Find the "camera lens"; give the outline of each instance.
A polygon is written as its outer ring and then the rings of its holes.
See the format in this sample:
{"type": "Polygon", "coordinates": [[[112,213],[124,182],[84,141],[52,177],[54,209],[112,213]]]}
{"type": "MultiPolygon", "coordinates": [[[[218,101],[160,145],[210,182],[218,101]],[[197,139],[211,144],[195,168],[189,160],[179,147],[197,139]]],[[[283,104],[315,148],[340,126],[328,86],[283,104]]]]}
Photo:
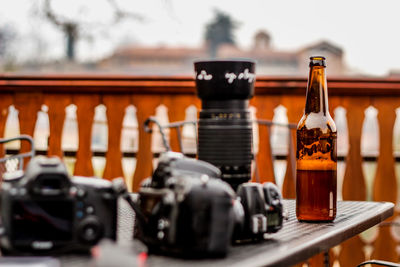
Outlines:
{"type": "Polygon", "coordinates": [[[198,158],[208,162],[218,167],[222,173],[222,179],[227,182],[235,189],[240,184],[251,179],[251,163],[253,158],[252,147],[252,126],[249,109],[249,100],[254,94],[255,70],[255,62],[247,60],[217,60],[215,61],[199,61],[194,63],[196,76],[195,76],[198,97],[202,100],[202,108],[199,115],[198,140],[198,158]]]}

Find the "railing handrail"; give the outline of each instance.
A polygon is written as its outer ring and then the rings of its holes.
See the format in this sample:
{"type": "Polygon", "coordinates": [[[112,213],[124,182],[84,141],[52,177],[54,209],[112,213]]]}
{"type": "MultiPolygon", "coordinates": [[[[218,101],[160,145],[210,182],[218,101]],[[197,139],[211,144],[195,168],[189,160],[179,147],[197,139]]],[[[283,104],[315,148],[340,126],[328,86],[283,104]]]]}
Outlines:
{"type": "MultiPolygon", "coordinates": [[[[95,74],[56,74],[52,75],[22,74],[12,74],[4,73],[0,75],[0,92],[21,92],[66,93],[80,92],[78,93],[98,93],[102,94],[109,93],[117,94],[122,93],[157,94],[161,93],[174,94],[195,94],[195,84],[192,76],[145,76],[117,75],[107,74],[103,75],[95,74]]],[[[352,96],[367,95],[371,96],[400,95],[400,78],[365,78],[356,77],[352,78],[348,77],[333,77],[328,79],[329,95],[352,96]]],[[[256,95],[269,94],[304,95],[307,81],[306,77],[296,77],[263,76],[257,77],[256,86],[256,95]]]]}

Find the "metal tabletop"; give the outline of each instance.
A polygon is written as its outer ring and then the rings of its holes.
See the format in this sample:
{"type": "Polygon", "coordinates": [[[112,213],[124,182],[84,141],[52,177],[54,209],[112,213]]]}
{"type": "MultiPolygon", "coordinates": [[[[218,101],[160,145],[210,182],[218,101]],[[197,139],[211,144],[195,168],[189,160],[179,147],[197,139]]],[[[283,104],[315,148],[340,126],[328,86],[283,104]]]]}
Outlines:
{"type": "MultiPolygon", "coordinates": [[[[289,266],[306,260],[313,255],[323,252],[360,233],[381,222],[392,215],[394,210],[393,203],[384,202],[338,201],[337,218],[331,223],[301,223],[297,221],[295,214],[295,200],[284,200],[284,205],[289,212],[289,219],[285,221],[282,229],[278,233],[266,235],[267,239],[261,242],[253,244],[243,244],[232,246],[226,258],[218,259],[184,259],[155,255],[149,255],[147,261],[147,267],[158,266],[228,266],[232,267],[237,266],[289,266]]],[[[121,202],[119,213],[119,226],[118,233],[119,245],[132,243],[133,219],[134,215],[130,209],[126,204],[121,202]]],[[[79,256],[62,256],[61,260],[62,266],[86,266],[90,261],[89,257],[79,256]]],[[[117,264],[119,259],[115,259],[117,264]]]]}

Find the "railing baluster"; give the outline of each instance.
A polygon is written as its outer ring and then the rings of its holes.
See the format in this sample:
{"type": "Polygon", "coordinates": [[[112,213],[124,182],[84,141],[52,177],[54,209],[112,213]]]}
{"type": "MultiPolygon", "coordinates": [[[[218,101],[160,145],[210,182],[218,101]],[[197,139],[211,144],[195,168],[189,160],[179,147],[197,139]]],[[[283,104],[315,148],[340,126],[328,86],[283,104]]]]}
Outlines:
{"type": "Polygon", "coordinates": [[[78,125],[79,145],[78,150],[76,154],[76,162],[74,171],[74,175],[93,176],[94,173],[92,163],[92,153],[91,148],[92,132],[92,128],[94,119],[94,115],[95,107],[100,103],[100,99],[99,95],[83,94],[79,95],[74,95],[73,99],[73,103],[77,106],[77,119],[78,125]]]}
{"type": "Polygon", "coordinates": [[[138,150],[136,158],[136,166],[133,181],[132,190],[136,191],[139,189],[141,181],[151,175],[153,170],[152,161],[153,157],[151,149],[151,134],[145,132],[143,124],[146,119],[154,114],[156,108],[160,103],[161,98],[156,95],[138,95],[133,97],[133,103],[136,108],[137,112],[137,117],[139,132],[139,143],[138,150]]]}
{"type": "Polygon", "coordinates": [[[106,108],[108,127],[108,148],[106,154],[106,165],[104,170],[103,177],[107,179],[111,179],[117,177],[123,177],[122,159],[121,144],[121,136],[125,111],[126,107],[131,103],[131,98],[126,95],[107,95],[103,97],[103,103],[106,105],[107,109],[106,108]]]}
{"type": "MultiPolygon", "coordinates": [[[[369,105],[369,98],[354,98],[348,97],[343,100],[343,104],[347,111],[348,132],[349,138],[349,150],[346,159],[346,167],[343,184],[342,195],[344,200],[366,200],[366,187],[362,169],[361,140],[362,129],[364,118],[364,111],[369,105]]],[[[339,257],[340,262],[346,266],[355,266],[366,259],[363,250],[364,244],[360,237],[356,236],[343,243],[342,246],[339,257]]]]}
{"type": "MultiPolygon", "coordinates": [[[[373,193],[373,197],[374,201],[387,201],[396,203],[397,199],[397,184],[395,172],[395,163],[393,155],[393,130],[396,117],[396,108],[398,107],[399,103],[398,99],[392,98],[380,98],[374,100],[374,105],[378,110],[378,114],[380,142],[380,148],[376,174],[374,182],[373,193]]],[[[374,243],[374,250],[372,254],[372,258],[377,259],[382,259],[392,261],[398,261],[398,256],[396,252],[396,247],[397,245],[391,234],[390,227],[380,227],[378,237],[374,243]]],[[[394,219],[392,216],[389,221],[394,219]]]]}
{"type": "Polygon", "coordinates": [[[62,136],[66,113],[65,109],[71,102],[71,96],[62,94],[62,95],[50,94],[48,95],[44,95],[44,103],[48,106],[49,128],[48,150],[47,153],[50,156],[57,156],[63,159],[62,142],[62,136]]]}
{"type": "MultiPolygon", "coordinates": [[[[33,136],[34,131],[37,119],[37,113],[41,108],[43,97],[41,93],[17,93],[14,97],[14,106],[18,109],[18,113],[20,129],[20,134],[25,134],[33,136]]],[[[21,147],[20,151],[21,153],[30,151],[31,149],[30,145],[26,142],[21,142],[21,147]]],[[[28,161],[29,160],[24,161],[25,167],[28,161]]]]}
{"type": "MultiPolygon", "coordinates": [[[[334,110],[338,107],[342,105],[343,100],[344,99],[338,96],[329,96],[329,112],[332,118],[334,118],[334,110]]],[[[330,249],[328,253],[329,253],[329,266],[333,266],[333,262],[336,260],[337,260],[338,255],[335,253],[333,249],[330,249]]],[[[337,149],[339,144],[337,142],[337,149]]],[[[339,188],[336,189],[339,191],[339,188]]],[[[329,89],[329,84],[328,87],[329,89]]],[[[344,267],[343,265],[342,267],[344,267]]]]}
{"type": "Polygon", "coordinates": [[[348,132],[349,140],[349,150],[346,159],[346,169],[343,184],[342,194],[344,200],[366,200],[366,187],[362,169],[361,140],[362,129],[365,109],[369,106],[369,98],[345,98],[343,104],[347,111],[348,132]]]}
{"type": "MultiPolygon", "coordinates": [[[[296,130],[289,130],[289,138],[291,138],[291,142],[289,142],[288,156],[287,159],[287,166],[284,180],[282,190],[282,194],[284,198],[296,198],[295,189],[295,179],[296,175],[295,170],[296,163],[295,160],[296,138],[296,130]]],[[[300,119],[303,113],[305,101],[305,96],[282,96],[282,103],[287,109],[287,114],[289,123],[297,123],[300,119]]]]}
{"type": "MultiPolygon", "coordinates": [[[[274,166],[273,161],[272,150],[270,141],[271,135],[271,127],[262,125],[259,125],[259,146],[258,153],[255,160],[257,169],[256,172],[259,176],[259,183],[267,182],[271,182],[276,183],[274,171],[274,166]]],[[[274,109],[279,105],[280,97],[278,96],[260,96],[256,97],[252,100],[252,104],[256,107],[256,115],[258,119],[267,120],[272,120],[274,115],[274,109]]],[[[252,181],[255,181],[256,177],[253,175],[252,181]]]]}
{"type": "MultiPolygon", "coordinates": [[[[185,120],[186,112],[186,108],[191,104],[195,103],[199,106],[199,100],[193,95],[173,95],[164,99],[163,103],[167,106],[168,110],[168,115],[170,123],[171,122],[181,121],[185,120]]],[[[175,129],[171,129],[170,136],[170,146],[173,151],[180,151],[179,140],[177,129],[173,128],[175,129]]]]}
{"type": "MultiPolygon", "coordinates": [[[[8,116],[9,112],[8,114],[9,107],[12,103],[13,99],[12,100],[12,95],[3,95],[1,96],[0,107],[0,138],[3,138],[5,133],[5,129],[6,123],[8,116]]],[[[0,145],[0,157],[3,157],[5,153],[4,146],[5,145],[0,145]]]]}

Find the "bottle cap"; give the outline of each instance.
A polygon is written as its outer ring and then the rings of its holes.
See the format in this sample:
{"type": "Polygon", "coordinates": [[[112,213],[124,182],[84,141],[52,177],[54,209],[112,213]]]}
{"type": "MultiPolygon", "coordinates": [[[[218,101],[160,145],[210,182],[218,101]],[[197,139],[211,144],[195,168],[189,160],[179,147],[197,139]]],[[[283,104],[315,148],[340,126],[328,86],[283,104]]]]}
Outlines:
{"type": "Polygon", "coordinates": [[[326,64],[325,57],[321,56],[312,56],[311,58],[310,56],[310,61],[309,65],[310,67],[315,66],[321,66],[326,67],[326,64]]]}

